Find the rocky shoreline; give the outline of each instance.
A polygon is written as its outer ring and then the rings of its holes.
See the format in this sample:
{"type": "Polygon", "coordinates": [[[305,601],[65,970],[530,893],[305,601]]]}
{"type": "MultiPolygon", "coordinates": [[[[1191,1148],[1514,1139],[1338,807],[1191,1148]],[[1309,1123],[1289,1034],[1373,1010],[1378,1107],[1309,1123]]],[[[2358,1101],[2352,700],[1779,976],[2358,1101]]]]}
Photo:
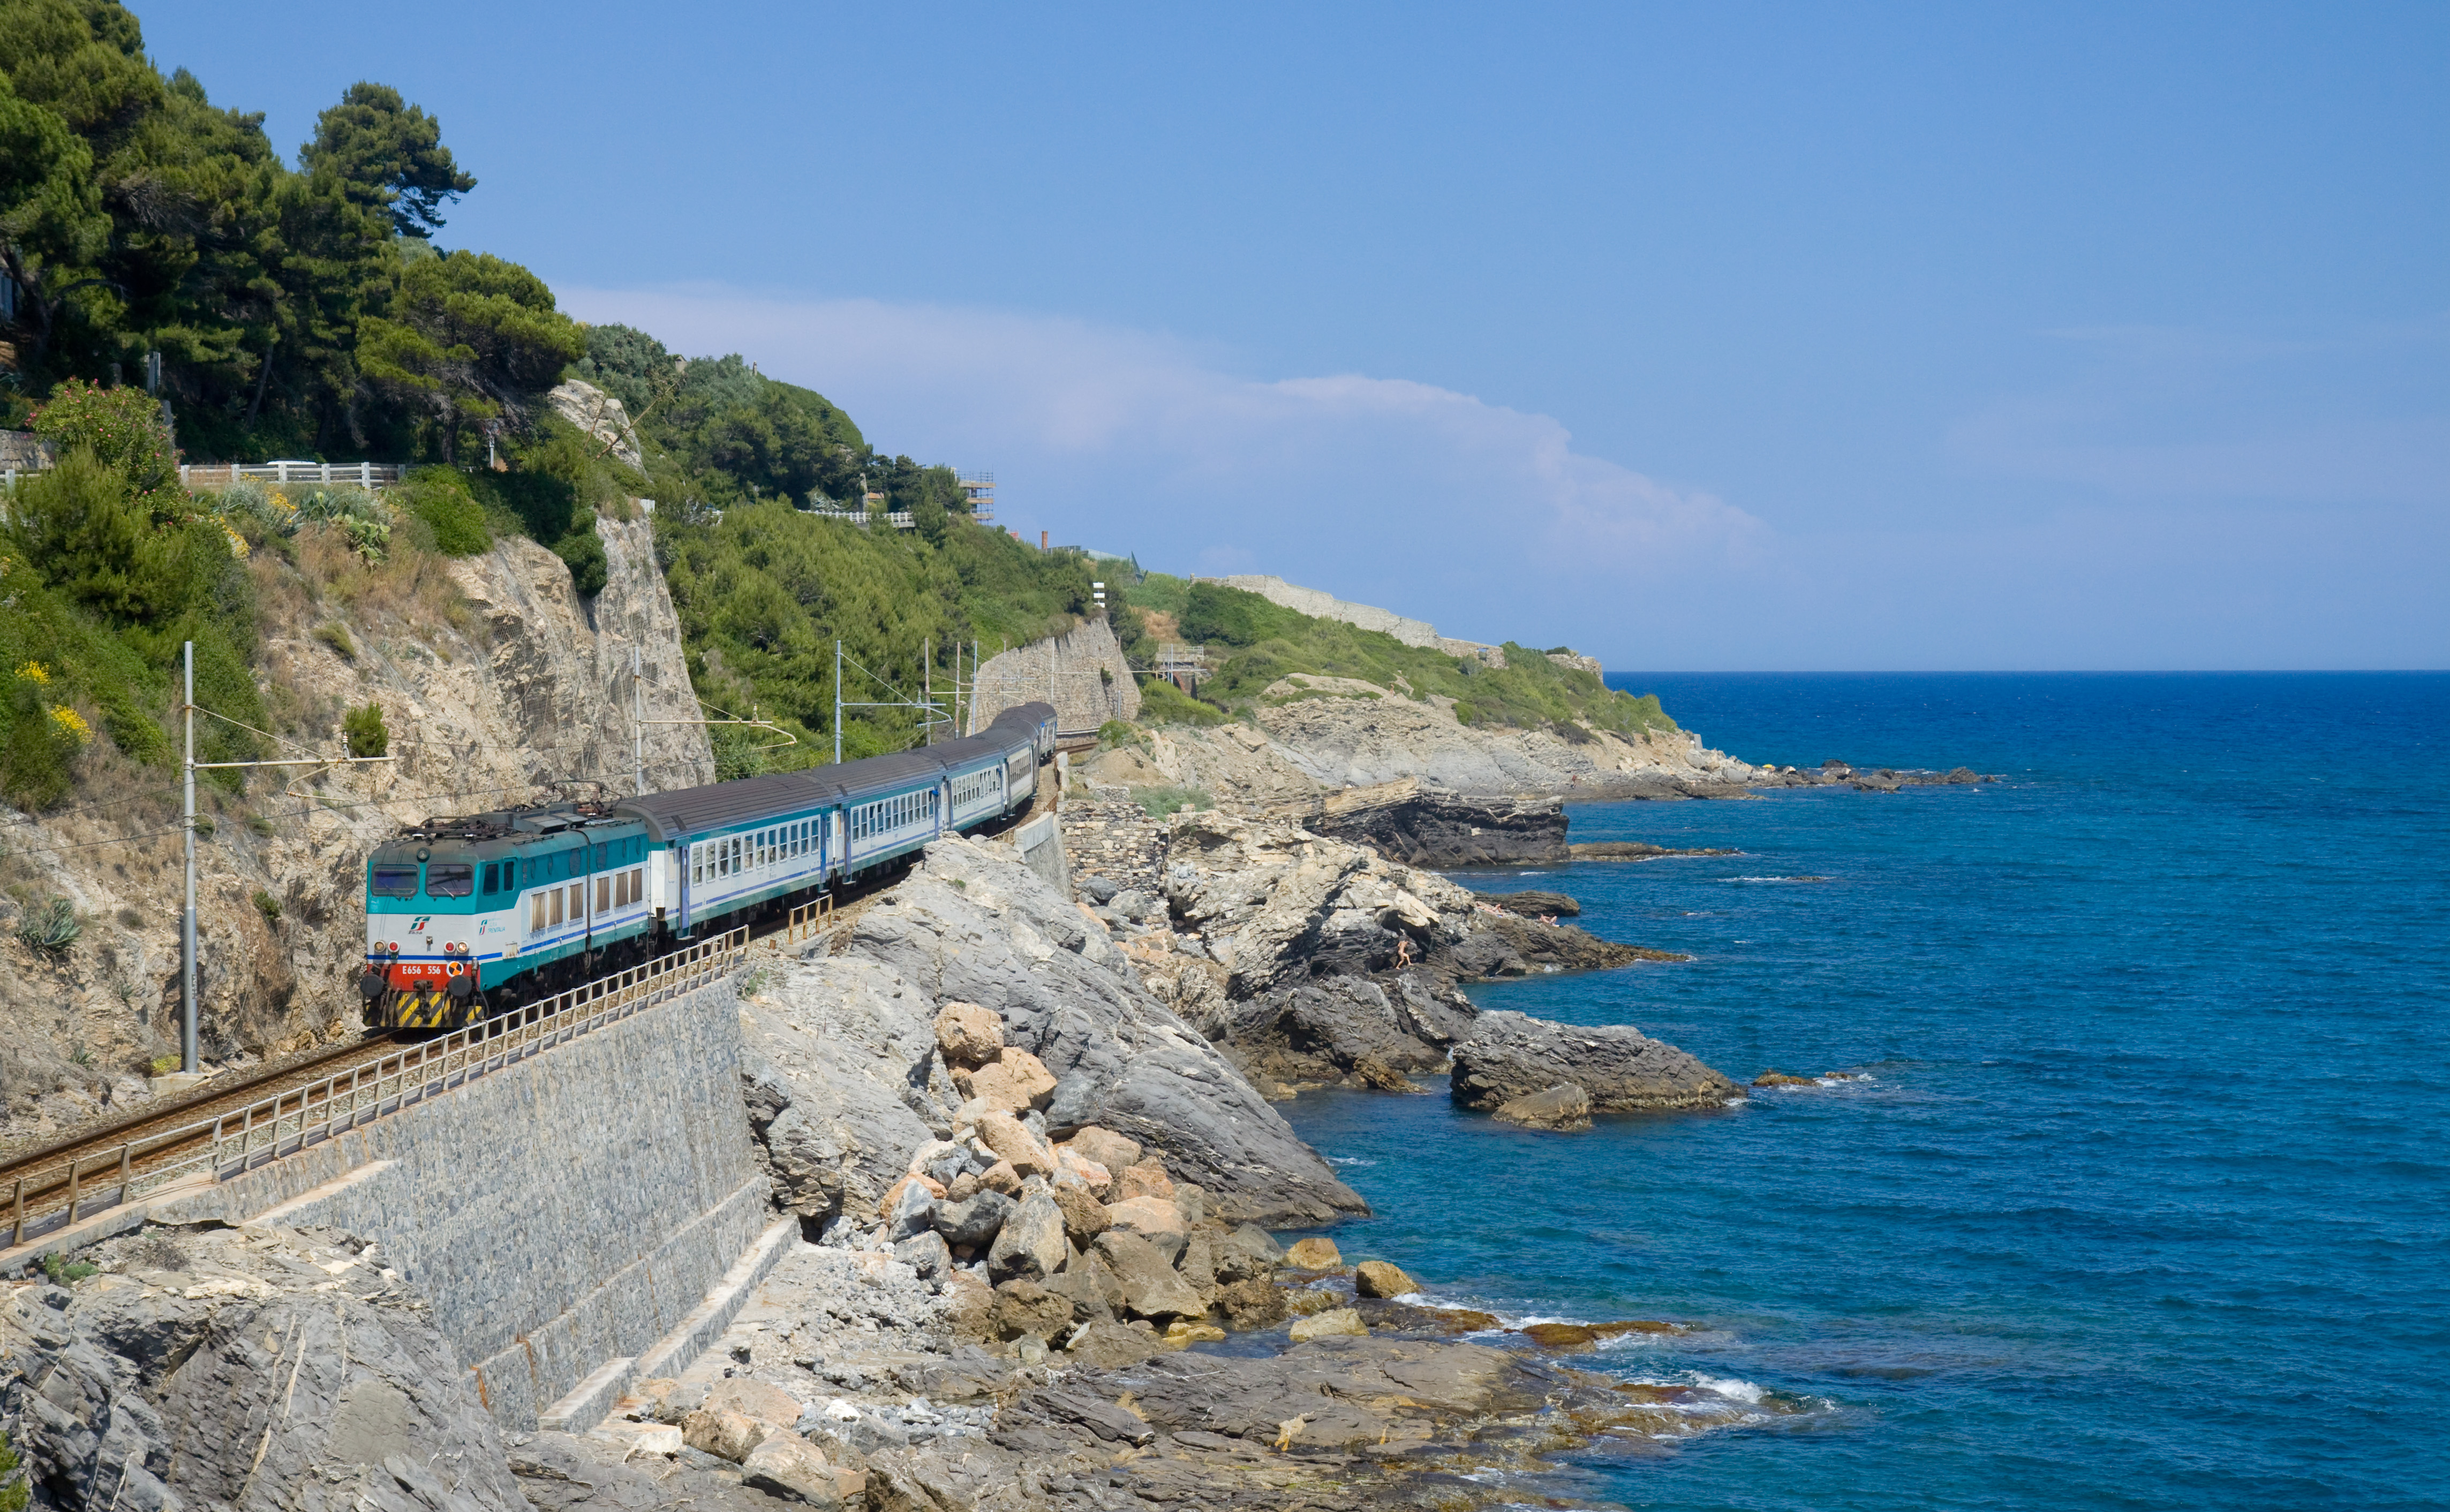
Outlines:
{"type": "Polygon", "coordinates": [[[804,1234],[715,1347],[677,1378],[645,1382],[593,1431],[506,1438],[475,1400],[419,1298],[363,1242],[327,1232],[154,1229],[95,1248],[100,1273],[23,1284],[0,1317],[0,1403],[45,1505],[168,1509],[191,1503],[453,1512],[613,1501],[623,1507],[948,1509],[1185,1505],[1282,1508],[1484,1506],[1537,1495],[1574,1446],[1749,1422],[1760,1405],[1671,1384],[1630,1388],[1574,1361],[1614,1332],[1675,1330],[1670,1320],[1527,1326],[1438,1302],[1384,1260],[1349,1264],[1324,1237],[1283,1248],[1272,1233],[1369,1211],[1267,1103],[1244,1065],[1375,1086],[1453,1062],[1462,1102],[1578,1075],[1602,1107],[1682,1106],[1734,1085],[1629,1030],[1604,1037],[1613,1059],[1526,1032],[1520,1015],[1477,1014],[1456,985],[1491,970],[1535,969],[1520,941],[1582,931],[1486,902],[1434,875],[1294,827],[1195,813],[1168,824],[1161,897],[1074,902],[998,844],[948,839],[813,954],[762,968],[744,995],[743,1109],[777,1201],[804,1234]],[[321,1434],[267,1433],[263,1404],[301,1391],[321,1434]]]}
{"type": "MultiPolygon", "coordinates": [[[[165,1512],[190,1504],[400,1512],[516,1508],[769,1512],[777,1501],[881,1512],[1173,1506],[1470,1508],[1572,1495],[1571,1455],[1632,1451],[1800,1408],[1775,1399],[1585,1369],[1612,1338],[1681,1331],[1674,1319],[1512,1320],[1440,1299],[1436,1284],[1312,1234],[1286,1248],[1276,1236],[1370,1211],[1270,1103],[1328,1085],[1417,1094],[1440,1072],[1457,1106],[1521,1128],[1569,1133],[1604,1115],[1701,1111],[1829,1084],[1769,1070],[1749,1088],[1632,1027],[1571,1027],[1475,1007],[1462,989],[1475,980],[1683,959],[1590,936],[1570,896],[1542,889],[1474,894],[1427,867],[1429,857],[1646,860],[1691,853],[1630,843],[1569,845],[1556,799],[1478,801],[1415,783],[1273,812],[1260,804],[1128,821],[1110,843],[1067,833],[1078,897],[1046,882],[1005,844],[948,838],[808,953],[757,968],[742,989],[742,1109],[777,1206],[802,1233],[717,1345],[679,1376],[643,1382],[590,1431],[506,1436],[473,1396],[420,1298],[363,1242],[328,1231],[150,1230],[96,1247],[97,1273],[28,1281],[0,1312],[0,1406],[43,1505],[165,1512]],[[264,1404],[303,1395],[314,1431],[278,1430],[264,1404]]],[[[1067,804],[1067,830],[1121,806],[1067,804]]],[[[1866,783],[1830,767],[1792,784],[1866,783]]]]}

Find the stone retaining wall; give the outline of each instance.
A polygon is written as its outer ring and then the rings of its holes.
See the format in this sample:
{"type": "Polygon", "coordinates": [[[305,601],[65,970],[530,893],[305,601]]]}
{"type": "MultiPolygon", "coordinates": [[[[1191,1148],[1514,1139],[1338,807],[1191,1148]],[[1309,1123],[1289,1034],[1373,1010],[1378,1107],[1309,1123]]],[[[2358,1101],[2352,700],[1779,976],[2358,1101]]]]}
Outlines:
{"type": "Polygon", "coordinates": [[[729,979],[591,1033],[343,1135],[155,1210],[156,1221],[255,1221],[330,1226],[380,1241],[385,1259],[434,1300],[436,1326],[453,1344],[487,1408],[509,1429],[534,1429],[541,1412],[612,1360],[644,1355],[683,1323],[773,1221],[765,1179],[752,1154],[737,1075],[740,1045],[736,983],[729,979]]]}
{"type": "Polygon", "coordinates": [[[1119,887],[1157,893],[1167,842],[1167,823],[1151,817],[1138,803],[1128,798],[1089,800],[1068,797],[1060,811],[1063,852],[1075,886],[1098,876],[1109,879],[1119,887]]]}
{"type": "Polygon", "coordinates": [[[1141,705],[1137,682],[1106,620],[1095,617],[1060,636],[1012,649],[984,660],[976,676],[976,693],[967,717],[968,734],[982,730],[1005,709],[1035,701],[1053,703],[1060,731],[1093,731],[1110,720],[1136,720],[1141,705]]]}

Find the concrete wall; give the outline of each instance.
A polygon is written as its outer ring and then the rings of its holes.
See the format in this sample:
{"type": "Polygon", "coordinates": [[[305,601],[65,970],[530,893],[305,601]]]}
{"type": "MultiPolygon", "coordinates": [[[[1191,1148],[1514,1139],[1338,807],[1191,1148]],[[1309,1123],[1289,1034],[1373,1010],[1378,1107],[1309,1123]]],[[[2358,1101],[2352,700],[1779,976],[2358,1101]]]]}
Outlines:
{"type": "Polygon", "coordinates": [[[1060,730],[1093,731],[1109,720],[1136,720],[1141,705],[1137,684],[1106,619],[1095,617],[1063,635],[1015,648],[985,660],[977,674],[975,706],[968,719],[968,734],[982,730],[1005,709],[1033,701],[1051,701],[1057,708],[1060,730]]]}
{"type": "Polygon", "coordinates": [[[765,1180],[753,1157],[738,1084],[739,1031],[736,987],[727,979],[494,1073],[328,1142],[155,1210],[156,1221],[246,1220],[335,1227],[380,1241],[388,1262],[433,1300],[438,1328],[455,1345],[487,1407],[507,1428],[534,1428],[539,1412],[613,1359],[643,1355],[686,1320],[772,1222],[765,1180]]]}

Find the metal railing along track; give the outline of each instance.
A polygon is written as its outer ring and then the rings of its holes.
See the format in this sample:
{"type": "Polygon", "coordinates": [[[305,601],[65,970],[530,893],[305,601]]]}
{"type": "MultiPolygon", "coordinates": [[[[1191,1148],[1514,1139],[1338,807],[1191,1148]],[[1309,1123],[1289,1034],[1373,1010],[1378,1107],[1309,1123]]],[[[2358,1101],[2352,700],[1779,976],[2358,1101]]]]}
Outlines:
{"type": "Polygon", "coordinates": [[[203,1173],[220,1181],[317,1144],[710,983],[738,968],[749,940],[741,928],[420,1044],[407,1045],[206,1119],[71,1153],[56,1163],[14,1174],[0,1212],[11,1247],[203,1173]]]}

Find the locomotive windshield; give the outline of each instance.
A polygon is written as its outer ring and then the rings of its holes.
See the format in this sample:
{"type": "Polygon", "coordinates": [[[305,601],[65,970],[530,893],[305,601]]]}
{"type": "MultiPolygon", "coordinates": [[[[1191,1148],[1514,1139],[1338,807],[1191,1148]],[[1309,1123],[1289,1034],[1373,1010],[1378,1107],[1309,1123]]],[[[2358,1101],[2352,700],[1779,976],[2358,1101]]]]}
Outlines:
{"type": "Polygon", "coordinates": [[[418,890],[418,869],[415,864],[399,865],[378,864],[373,869],[370,890],[375,897],[413,898],[418,890]]]}
{"type": "Polygon", "coordinates": [[[467,897],[473,894],[475,869],[473,863],[435,863],[428,866],[425,891],[432,897],[467,897]]]}

